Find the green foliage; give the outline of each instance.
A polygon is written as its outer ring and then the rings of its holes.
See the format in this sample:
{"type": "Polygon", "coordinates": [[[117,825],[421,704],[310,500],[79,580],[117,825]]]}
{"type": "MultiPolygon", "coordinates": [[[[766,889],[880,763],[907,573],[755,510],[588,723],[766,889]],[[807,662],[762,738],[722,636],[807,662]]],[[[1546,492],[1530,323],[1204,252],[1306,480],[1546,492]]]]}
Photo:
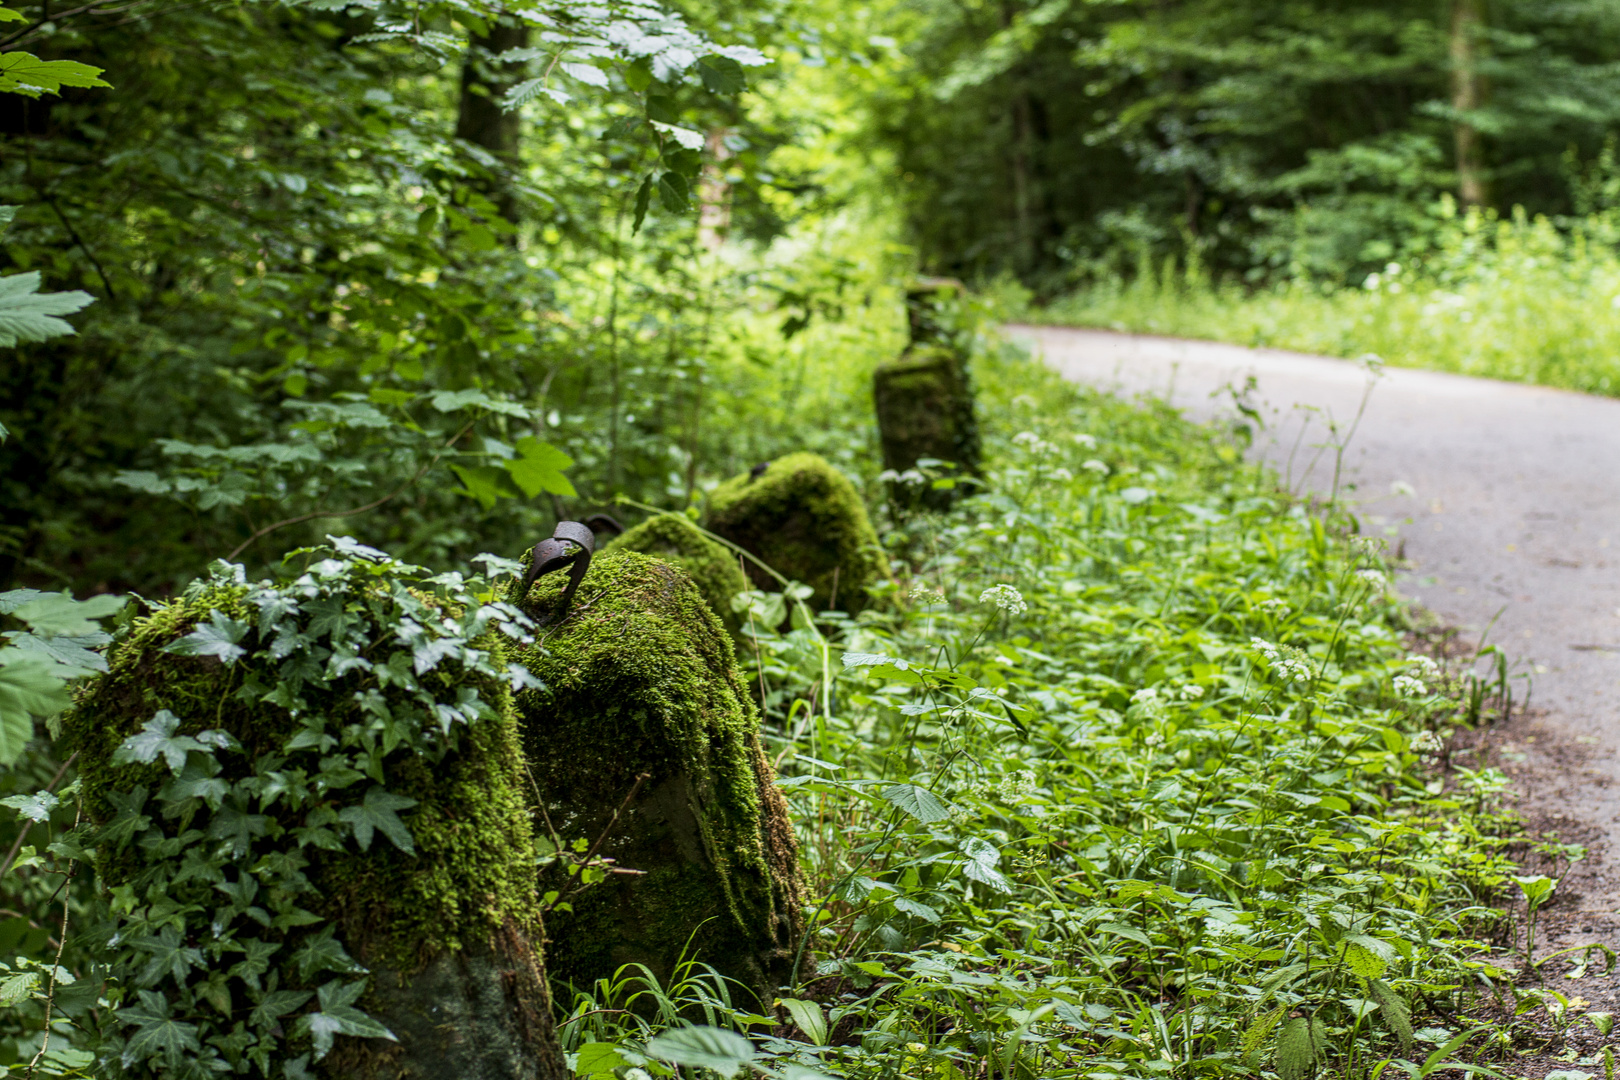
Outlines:
{"type": "Polygon", "coordinates": [[[80,759],[85,824],[62,841],[72,852],[94,851],[96,869],[110,894],[110,911],[94,933],[109,980],[102,1036],[127,1075],[200,1075],[204,1072],[271,1073],[328,1056],[337,1036],[389,1040],[396,1037],[370,1009],[367,976],[392,979],[445,951],[468,948],[510,925],[540,939],[529,816],[508,683],[517,677],[504,660],[502,640],[527,641],[529,621],[480,582],[452,574],[433,577],[347,539],[301,554],[308,567],[279,583],[248,584],[241,568],[217,563],[214,578],[131,625],[109,654],[110,672],[79,700],[65,725],[80,759]]]}
{"type": "MultiPolygon", "coordinates": [[[[1388,238],[1403,247],[1397,257],[1349,288],[1325,288],[1304,280],[1255,291],[1211,276],[1203,266],[1146,268],[1131,279],[1116,276],[1028,314],[1038,321],[1184,336],[1352,358],[1373,353],[1390,363],[1610,395],[1620,394],[1620,306],[1620,263],[1613,252],[1620,222],[1611,208],[1572,221],[1458,212],[1444,199],[1420,233],[1388,238]]],[[[1601,176],[1614,172],[1611,152],[1601,176]]]]}

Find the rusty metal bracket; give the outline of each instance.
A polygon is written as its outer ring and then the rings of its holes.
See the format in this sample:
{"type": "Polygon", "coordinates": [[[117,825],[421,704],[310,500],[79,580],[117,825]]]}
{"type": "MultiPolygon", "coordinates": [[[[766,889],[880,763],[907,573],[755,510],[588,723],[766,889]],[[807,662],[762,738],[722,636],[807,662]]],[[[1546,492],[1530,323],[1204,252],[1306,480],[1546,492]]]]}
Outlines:
{"type": "Polygon", "coordinates": [[[542,576],[570,567],[569,581],[555,611],[536,617],[536,623],[541,626],[560,621],[566,617],[573,598],[589,566],[595,543],[594,532],[584,524],[572,521],[558,522],[551,538],[540,542],[532,549],[530,566],[520,582],[516,594],[516,601],[520,606],[526,603],[533,584],[542,576]]]}

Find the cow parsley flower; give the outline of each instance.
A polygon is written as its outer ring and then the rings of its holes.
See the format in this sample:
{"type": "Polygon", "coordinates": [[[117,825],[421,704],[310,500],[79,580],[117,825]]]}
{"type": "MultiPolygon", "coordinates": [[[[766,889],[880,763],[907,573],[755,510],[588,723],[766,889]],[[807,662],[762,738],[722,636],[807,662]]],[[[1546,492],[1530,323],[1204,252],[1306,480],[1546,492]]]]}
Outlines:
{"type": "Polygon", "coordinates": [[[1205,689],[1202,685],[1195,683],[1190,683],[1185,685],[1180,689],[1179,695],[1183,701],[1195,701],[1201,699],[1205,693],[1205,689]]]}
{"type": "Polygon", "coordinates": [[[1151,703],[1157,701],[1158,697],[1158,692],[1156,688],[1151,687],[1147,687],[1138,690],[1133,693],[1131,700],[1134,703],[1151,703]]]}
{"type": "Polygon", "coordinates": [[[980,602],[993,604],[998,609],[1011,615],[1018,615],[1027,611],[1027,605],[1019,591],[1011,585],[998,584],[981,592],[980,602]]]}
{"type": "Polygon", "coordinates": [[[1089,459],[1082,464],[1081,469],[1094,473],[1100,476],[1107,476],[1110,470],[1108,466],[1102,461],[1095,459],[1089,459]]]}
{"type": "Polygon", "coordinates": [[[1270,598],[1259,602],[1254,605],[1255,610],[1281,618],[1287,615],[1292,610],[1287,602],[1278,598],[1270,598]]]}
{"type": "Polygon", "coordinates": [[[1420,679],[1407,675],[1396,675],[1393,680],[1393,686],[1396,693],[1404,697],[1419,697],[1428,693],[1425,685],[1420,679]]]}
{"type": "Polygon", "coordinates": [[[1431,657],[1415,654],[1407,656],[1407,663],[1416,669],[1416,677],[1428,681],[1438,681],[1441,677],[1441,671],[1437,663],[1431,657]]]}
{"type": "Polygon", "coordinates": [[[1383,572],[1375,569],[1363,569],[1356,571],[1355,577],[1370,588],[1381,591],[1387,587],[1387,580],[1383,572]]]}

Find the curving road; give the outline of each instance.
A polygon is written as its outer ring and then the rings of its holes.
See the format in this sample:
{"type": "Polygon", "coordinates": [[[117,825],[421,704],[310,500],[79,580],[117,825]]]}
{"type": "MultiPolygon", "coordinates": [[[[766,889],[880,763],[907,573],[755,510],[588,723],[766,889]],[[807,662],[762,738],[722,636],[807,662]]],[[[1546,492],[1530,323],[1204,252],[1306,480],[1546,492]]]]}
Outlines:
{"type": "MultiPolygon", "coordinates": [[[[1607,834],[1611,853],[1620,847],[1620,663],[1620,401],[1555,390],[1416,370],[1388,369],[1377,380],[1341,464],[1369,534],[1393,526],[1412,568],[1399,579],[1403,592],[1475,637],[1490,624],[1490,641],[1503,645],[1520,673],[1531,675],[1531,705],[1546,710],[1545,725],[1566,739],[1593,747],[1584,766],[1561,778],[1556,793],[1566,810],[1607,834]]],[[[1124,392],[1164,396],[1195,419],[1233,414],[1228,388],[1255,376],[1266,427],[1255,448],[1291,477],[1295,489],[1327,490],[1334,480],[1329,423],[1345,432],[1355,419],[1368,387],[1368,370],[1348,361],[1204,342],[1065,328],[1018,326],[1008,328],[1067,378],[1124,392]]],[[[1515,697],[1523,700],[1524,681],[1515,681],[1515,697]]]]}

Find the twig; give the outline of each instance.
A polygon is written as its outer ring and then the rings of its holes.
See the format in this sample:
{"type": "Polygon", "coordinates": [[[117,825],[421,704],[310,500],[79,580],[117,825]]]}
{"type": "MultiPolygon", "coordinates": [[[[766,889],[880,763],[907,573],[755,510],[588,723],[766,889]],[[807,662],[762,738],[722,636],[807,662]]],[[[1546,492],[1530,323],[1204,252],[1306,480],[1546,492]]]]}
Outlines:
{"type": "Polygon", "coordinates": [[[52,209],[70,236],[98,273],[109,300],[116,302],[118,297],[104,269],[64,212],[57,203],[53,196],[41,191],[41,197],[52,209]]]}
{"type": "MultiPolygon", "coordinates": [[[[615,810],[601,833],[585,854],[580,864],[582,868],[589,866],[598,851],[611,833],[621,814],[630,804],[644,782],[651,778],[649,773],[640,773],[620,807],[615,810]]],[[[576,892],[583,890],[583,885],[576,892]]]]}
{"type": "Polygon", "coordinates": [[[407,481],[393,492],[360,507],[347,511],[314,511],[293,517],[262,527],[242,542],[224,557],[226,561],[234,560],[243,550],[265,535],[285,527],[324,517],[349,517],[373,510],[389,502],[415,485],[477,422],[477,417],[466,425],[442,447],[407,481]]]}
{"type": "MultiPolygon", "coordinates": [[[[63,913],[57,948],[53,962],[48,985],[43,1026],[43,1036],[41,1048],[30,1062],[27,1075],[31,1080],[37,1065],[49,1048],[51,1033],[51,1019],[54,1003],[54,993],[57,983],[57,977],[64,948],[71,904],[70,899],[65,897],[63,901],[63,913]]],[[[64,884],[72,879],[77,864],[76,860],[70,862],[64,884]]],[[[75,821],[75,827],[82,821],[83,813],[82,800],[75,821]]]]}

